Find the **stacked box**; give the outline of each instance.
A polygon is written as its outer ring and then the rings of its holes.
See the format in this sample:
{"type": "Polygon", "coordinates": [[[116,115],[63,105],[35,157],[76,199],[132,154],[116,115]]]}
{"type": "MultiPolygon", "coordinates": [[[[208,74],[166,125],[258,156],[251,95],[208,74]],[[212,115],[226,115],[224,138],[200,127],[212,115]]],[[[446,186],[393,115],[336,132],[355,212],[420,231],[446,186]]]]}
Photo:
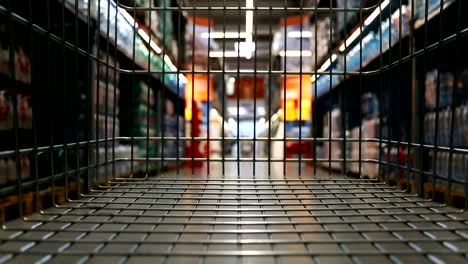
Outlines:
{"type": "MultiPolygon", "coordinates": [[[[343,153],[342,142],[338,141],[333,141],[333,139],[339,138],[343,138],[343,131],[341,127],[341,111],[338,109],[333,109],[331,113],[326,113],[324,117],[324,123],[323,134],[325,138],[329,137],[330,133],[330,126],[331,128],[331,136],[332,142],[325,141],[323,145],[324,153],[326,159],[340,159],[343,157],[343,153]]],[[[342,162],[331,162],[331,169],[340,170],[342,162]]],[[[328,166],[329,162],[324,165],[328,166]]]]}
{"type": "MultiPolygon", "coordinates": [[[[173,102],[167,99],[166,99],[165,103],[166,109],[164,117],[164,136],[169,137],[176,138],[177,136],[181,137],[185,136],[184,125],[185,123],[183,117],[179,116],[175,111],[173,102]]],[[[174,139],[165,139],[163,143],[164,157],[171,158],[184,157],[185,145],[182,141],[174,139]]],[[[166,166],[171,164],[175,164],[176,161],[165,161],[164,165],[166,166]]]]}
{"type": "MultiPolygon", "coordinates": [[[[167,47],[171,47],[173,38],[174,31],[172,17],[173,13],[172,10],[159,10],[158,16],[160,20],[158,24],[159,30],[157,30],[161,33],[160,38],[161,41],[164,41],[164,46],[167,47]],[[164,40],[163,38],[162,36],[164,36],[164,40]]],[[[158,6],[160,7],[167,8],[171,7],[171,0],[158,0],[158,6]]]]}
{"type": "Polygon", "coordinates": [[[312,24],[309,31],[313,32],[312,36],[310,40],[310,44],[312,53],[316,52],[317,56],[317,63],[315,60],[315,54],[312,60],[312,68],[315,69],[317,65],[315,64],[320,62],[324,56],[328,54],[331,39],[330,32],[330,28],[332,25],[331,19],[328,17],[324,17],[326,18],[317,19],[316,24],[312,24]],[[318,33],[314,34],[316,26],[317,28],[317,32],[318,33]],[[315,45],[317,41],[317,46],[315,45]]]}
{"type": "MultiPolygon", "coordinates": [[[[436,138],[436,133],[437,131],[437,146],[449,146],[452,133],[451,129],[452,115],[452,109],[447,108],[438,112],[430,112],[425,115],[424,122],[424,143],[434,146],[436,138]],[[436,130],[436,117],[438,124],[438,129],[436,130]]],[[[464,147],[468,146],[468,125],[466,121],[468,118],[468,105],[461,105],[463,106],[456,107],[454,113],[454,125],[452,145],[456,147],[464,147]]]]}
{"type": "MultiPolygon", "coordinates": [[[[140,158],[146,159],[148,157],[153,158],[158,156],[157,140],[150,138],[157,136],[156,125],[157,114],[155,110],[155,98],[153,89],[144,82],[139,82],[134,88],[134,108],[132,109],[133,119],[132,135],[136,137],[148,137],[151,139],[138,139],[134,144],[137,148],[134,156],[140,158]]],[[[135,170],[144,171],[146,170],[146,161],[137,161],[135,170]]],[[[149,161],[148,168],[153,169],[157,168],[156,163],[157,162],[149,161]]]]}
{"type": "MultiPolygon", "coordinates": [[[[370,118],[372,119],[363,120],[362,125],[362,137],[365,139],[377,139],[379,136],[379,128],[380,120],[377,118],[370,118]]],[[[362,149],[364,150],[362,154],[364,159],[369,159],[378,160],[380,155],[379,144],[378,142],[371,142],[367,141],[362,143],[363,147],[362,149]]],[[[363,168],[362,172],[363,176],[367,176],[371,178],[378,178],[378,170],[379,166],[378,163],[368,162],[363,163],[363,168]]]]}

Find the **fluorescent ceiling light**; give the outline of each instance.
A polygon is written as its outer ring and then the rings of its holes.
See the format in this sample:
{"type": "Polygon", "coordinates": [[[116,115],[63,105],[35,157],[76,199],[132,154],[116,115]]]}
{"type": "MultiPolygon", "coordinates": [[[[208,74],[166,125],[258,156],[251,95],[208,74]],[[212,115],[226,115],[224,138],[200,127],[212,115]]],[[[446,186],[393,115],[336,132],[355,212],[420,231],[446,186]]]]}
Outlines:
{"type": "Polygon", "coordinates": [[[246,32],[204,32],[200,34],[202,38],[221,39],[229,39],[246,38],[247,34],[246,32]]]}
{"type": "Polygon", "coordinates": [[[286,52],[283,50],[279,52],[279,55],[283,57],[303,57],[311,57],[312,55],[312,51],[307,50],[303,50],[302,52],[299,50],[287,50],[286,52]]]}
{"type": "Polygon", "coordinates": [[[321,75],[315,74],[313,75],[312,75],[310,79],[312,83],[316,81],[320,76],[321,75]]]}
{"type": "Polygon", "coordinates": [[[331,64],[337,59],[337,55],[335,54],[334,53],[331,57],[331,59],[328,59],[321,67],[321,68],[317,71],[322,72],[326,71],[331,64]]]}
{"type": "Polygon", "coordinates": [[[177,67],[174,65],[169,57],[170,56],[164,55],[164,60],[168,65],[172,71],[177,71],[177,67]]]}
{"type": "Polygon", "coordinates": [[[235,115],[239,114],[240,115],[244,115],[248,114],[248,112],[246,108],[242,107],[237,108],[237,107],[233,106],[235,107],[228,107],[227,109],[229,114],[231,115],[235,115]]]}
{"type": "Polygon", "coordinates": [[[380,14],[381,10],[385,8],[389,3],[391,1],[387,0],[384,0],[380,5],[380,7],[376,8],[371,14],[369,17],[367,17],[363,24],[367,26],[371,24],[376,17],[380,14]]]}
{"type": "Polygon", "coordinates": [[[180,80],[183,84],[187,84],[188,82],[188,80],[183,74],[179,73],[179,75],[178,75],[180,80]]]}
{"type": "Polygon", "coordinates": [[[301,34],[301,31],[289,31],[287,34],[288,37],[291,38],[301,38],[301,35],[302,35],[302,38],[311,38],[312,36],[312,32],[310,31],[302,31],[302,34],[301,34]]]}
{"type": "Polygon", "coordinates": [[[359,29],[358,29],[353,32],[353,34],[347,39],[346,39],[345,43],[342,44],[339,49],[342,53],[344,51],[347,46],[348,48],[350,44],[351,45],[353,41],[357,39],[361,34],[362,31],[359,29]]]}
{"type": "Polygon", "coordinates": [[[252,56],[255,50],[255,43],[253,42],[236,42],[235,45],[235,49],[237,53],[237,50],[240,54],[239,55],[248,59],[252,58],[252,56]]]}
{"type": "Polygon", "coordinates": [[[118,12],[122,14],[123,16],[132,27],[138,27],[138,24],[130,14],[124,9],[120,7],[118,8],[118,12]]]}
{"type": "Polygon", "coordinates": [[[152,40],[151,40],[149,36],[143,29],[139,29],[138,32],[138,33],[143,40],[147,43],[149,43],[150,47],[158,54],[160,54],[162,51],[160,47],[152,40]]]}
{"type": "Polygon", "coordinates": [[[238,51],[210,51],[209,55],[210,57],[219,58],[236,58],[240,56],[240,52],[238,51]]]}

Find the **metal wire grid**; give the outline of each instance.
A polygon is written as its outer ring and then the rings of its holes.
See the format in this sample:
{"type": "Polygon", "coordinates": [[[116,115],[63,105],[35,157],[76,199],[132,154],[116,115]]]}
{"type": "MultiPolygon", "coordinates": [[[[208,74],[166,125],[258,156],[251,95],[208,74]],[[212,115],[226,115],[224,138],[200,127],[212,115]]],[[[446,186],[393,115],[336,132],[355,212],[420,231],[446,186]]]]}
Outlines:
{"type": "Polygon", "coordinates": [[[1,236],[5,241],[0,247],[4,255],[3,260],[12,258],[16,261],[95,262],[104,260],[114,262],[128,261],[138,263],[174,263],[190,261],[195,263],[266,262],[337,262],[341,263],[375,261],[394,262],[425,261],[464,263],[467,253],[466,240],[467,234],[466,213],[407,194],[381,183],[367,180],[322,179],[282,179],[278,180],[264,179],[247,180],[231,179],[205,180],[170,178],[155,178],[136,182],[123,182],[109,186],[107,190],[93,192],[79,200],[30,216],[27,221],[20,220],[7,224],[1,236]]]}
{"type": "MultiPolygon", "coordinates": [[[[335,177],[330,169],[318,170],[319,164],[341,163],[345,167],[351,163],[373,163],[419,175],[418,186],[426,176],[431,176],[433,187],[440,178],[436,173],[436,168],[429,172],[421,166],[412,167],[379,159],[317,158],[315,145],[322,142],[357,143],[371,142],[408,147],[420,151],[433,149],[436,157],[438,151],[466,154],[467,150],[453,145],[454,122],[452,114],[449,146],[425,144],[420,137],[410,140],[363,137],[360,128],[358,139],[331,135],[317,136],[317,130],[312,136],[304,135],[299,128],[299,137],[275,138],[271,129],[266,137],[228,137],[223,133],[222,137],[166,136],[163,131],[159,136],[131,136],[104,135],[103,139],[89,134],[86,138],[66,139],[58,145],[52,133],[50,145],[41,146],[37,141],[32,148],[22,148],[19,143],[18,124],[14,123],[16,144],[14,150],[0,152],[2,157],[15,156],[17,168],[20,153],[32,153],[35,158],[49,152],[50,171],[47,177],[37,177],[32,181],[24,181],[18,176],[16,185],[2,188],[3,193],[17,192],[21,202],[23,191],[30,187],[37,190],[45,183],[52,183],[52,194],[56,194],[55,179],[79,180],[82,172],[87,173],[89,193],[78,189],[80,199],[70,200],[66,205],[56,205],[54,195],[51,199],[55,207],[7,224],[2,232],[2,262],[111,262],[162,263],[185,262],[207,263],[242,262],[358,262],[466,262],[467,254],[466,212],[431,202],[387,185],[383,182],[335,177]],[[185,142],[206,141],[240,141],[267,142],[268,157],[241,158],[238,150],[237,157],[203,158],[165,156],[164,143],[167,139],[185,142]],[[186,162],[203,161],[212,164],[221,162],[221,172],[207,170],[207,179],[185,178],[184,174],[196,174],[194,167],[184,170],[178,165],[175,178],[161,168],[151,173],[147,165],[164,161],[186,162]],[[289,141],[312,142],[314,146],[314,157],[272,158],[272,143],[289,141]],[[136,160],[145,162],[144,179],[138,178],[132,166],[130,179],[121,178],[113,179],[112,167],[123,162],[133,165],[136,160]],[[133,147],[138,142],[145,142],[147,152],[151,139],[162,144],[161,153],[155,156],[135,157],[133,147]],[[117,158],[113,146],[120,141],[132,142],[131,158],[117,158]],[[65,154],[65,171],[54,171],[54,154],[62,150],[65,154]],[[71,149],[87,152],[97,156],[81,163],[80,157],[66,156],[71,149]],[[284,179],[271,178],[273,163],[283,163],[284,179]],[[107,185],[94,185],[100,181],[94,172],[106,167],[104,174],[107,185]],[[95,154],[102,143],[106,145],[104,162],[95,154]],[[296,175],[287,169],[287,164],[299,164],[296,175]],[[228,176],[229,162],[235,162],[234,177],[228,176]],[[242,163],[253,163],[252,171],[241,170],[242,163]],[[300,165],[312,161],[312,173],[300,165]],[[261,162],[267,162],[266,171],[256,169],[261,162]],[[73,157],[77,163],[76,168],[66,166],[73,157]],[[154,173],[163,177],[150,177],[154,173]]],[[[360,71],[351,71],[346,68],[346,56],[343,70],[307,71],[300,66],[299,71],[274,69],[270,58],[266,69],[241,70],[239,56],[234,69],[227,69],[224,59],[220,69],[199,70],[194,68],[187,70],[155,70],[149,67],[138,69],[134,45],[130,55],[133,64],[128,68],[119,67],[99,58],[99,53],[112,54],[110,45],[117,42],[117,33],[114,40],[109,38],[113,30],[109,22],[104,33],[105,51],[92,55],[89,38],[94,34],[89,7],[83,16],[87,23],[88,49],[78,45],[78,25],[75,29],[75,40],[66,36],[64,27],[60,35],[51,26],[52,15],[47,11],[48,26],[33,23],[31,5],[26,16],[13,12],[8,5],[0,6],[0,12],[6,16],[13,36],[13,23],[26,24],[31,34],[45,34],[48,43],[56,43],[63,49],[97,63],[95,68],[104,67],[107,77],[118,74],[132,78],[132,91],[137,78],[150,79],[152,74],[211,74],[232,75],[251,74],[268,77],[268,112],[273,111],[273,79],[279,76],[308,74],[330,76],[330,95],[332,90],[332,76],[358,76],[360,94],[367,76],[378,76],[382,91],[385,73],[395,69],[403,71],[403,64],[427,57],[451,43],[456,43],[454,55],[459,53],[467,30],[461,26],[462,1],[454,1],[459,8],[455,32],[448,36],[441,34],[433,44],[428,41],[429,27],[424,26],[424,45],[419,49],[411,45],[407,56],[400,46],[394,61],[384,62],[381,37],[379,66],[375,69],[363,70],[362,57],[363,44],[360,40],[360,71]]],[[[368,14],[379,8],[383,1],[378,1],[372,6],[356,8],[306,7],[289,7],[286,0],[283,6],[255,6],[251,10],[256,14],[263,11],[272,16],[276,11],[282,18],[292,13],[302,16],[306,13],[329,14],[357,12],[360,22],[368,14]]],[[[138,11],[179,11],[212,14],[221,11],[223,15],[223,31],[226,32],[226,13],[248,11],[239,1],[237,6],[215,5],[200,6],[182,1],[178,7],[131,7],[119,5],[135,16],[138,11]]],[[[109,87],[106,82],[105,98],[97,97],[96,105],[104,104],[108,111],[109,87]]],[[[467,181],[453,179],[449,168],[448,184],[461,183],[467,189],[467,181]]],[[[429,21],[429,4],[425,1],[424,25],[429,21]]],[[[221,108],[225,116],[225,86],[223,82],[221,108]]],[[[79,18],[78,1],[74,1],[75,26],[79,18]]],[[[98,128],[97,120],[89,123],[87,130],[92,131],[98,128]]],[[[65,21],[66,3],[62,1],[62,25],[65,21]]],[[[346,109],[346,97],[340,97],[340,109],[346,109]]],[[[115,121],[118,117],[114,114],[110,117],[115,134],[115,121]]],[[[417,28],[412,23],[409,34],[412,38],[417,28]]],[[[317,106],[313,105],[314,124],[321,117],[314,113],[317,106]]],[[[404,1],[391,1],[390,6],[400,6],[404,1]]],[[[107,13],[118,6],[107,3],[107,13]]],[[[71,122],[64,122],[62,129],[70,129],[71,122]]],[[[267,30],[272,42],[272,23],[267,30]]],[[[33,131],[38,131],[39,124],[34,120],[33,131]]],[[[33,116],[38,110],[38,104],[33,106],[33,116]]],[[[258,57],[256,52],[252,63],[257,64],[258,57]]],[[[223,40],[222,49],[226,53],[226,44],[223,40]]],[[[170,92],[162,89],[161,97],[170,92]]],[[[65,184],[65,194],[71,192],[65,184]]],[[[316,66],[320,58],[314,57],[316,66]]],[[[19,114],[15,103],[14,113],[19,114]]],[[[133,30],[133,40],[138,36],[133,30]]],[[[162,49],[162,59],[167,51],[162,49]]],[[[88,100],[89,110],[93,101],[88,100]]],[[[385,129],[379,124],[380,133],[385,129]]],[[[259,31],[256,23],[253,31],[259,31]]],[[[145,122],[149,125],[149,113],[145,122]]],[[[445,5],[440,5],[441,14],[445,5]]],[[[21,205],[19,215],[23,216],[21,205]]],[[[104,1],[98,0],[99,7],[104,1]]]]}

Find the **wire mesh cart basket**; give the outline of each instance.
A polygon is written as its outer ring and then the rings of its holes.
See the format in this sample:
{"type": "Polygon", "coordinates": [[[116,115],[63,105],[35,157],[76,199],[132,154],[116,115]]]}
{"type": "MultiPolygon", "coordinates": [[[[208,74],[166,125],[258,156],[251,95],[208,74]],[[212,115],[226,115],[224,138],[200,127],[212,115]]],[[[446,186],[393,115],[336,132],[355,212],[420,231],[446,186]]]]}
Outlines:
{"type": "Polygon", "coordinates": [[[468,2],[463,0],[51,0],[0,0],[0,217],[0,263],[432,263],[468,263],[468,71],[468,2]]]}

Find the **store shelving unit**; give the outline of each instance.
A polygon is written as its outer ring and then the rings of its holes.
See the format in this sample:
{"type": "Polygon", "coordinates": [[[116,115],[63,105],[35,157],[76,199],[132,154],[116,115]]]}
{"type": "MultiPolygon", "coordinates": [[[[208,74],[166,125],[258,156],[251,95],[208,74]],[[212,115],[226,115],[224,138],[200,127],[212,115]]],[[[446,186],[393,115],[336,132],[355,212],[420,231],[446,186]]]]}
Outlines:
{"type": "MultiPolygon", "coordinates": [[[[326,59],[322,59],[323,64],[316,68],[323,73],[313,85],[315,100],[315,115],[318,137],[329,138],[328,132],[324,134],[322,117],[329,120],[332,109],[338,109],[344,116],[336,130],[349,131],[340,136],[344,141],[340,146],[341,150],[339,158],[351,160],[352,143],[346,142],[347,138],[357,139],[369,137],[361,126],[366,118],[360,108],[363,103],[362,94],[373,93],[382,104],[377,106],[376,119],[382,121],[376,125],[375,137],[383,139],[376,143],[379,149],[372,158],[388,165],[381,166],[374,175],[367,176],[383,178],[390,183],[411,191],[422,190],[429,196],[439,195],[439,201],[448,201],[458,206],[464,206],[453,202],[463,195],[465,182],[458,177],[462,170],[465,145],[449,141],[444,145],[435,143],[434,151],[427,148],[417,148],[401,142],[421,142],[421,144],[434,145],[421,138],[425,135],[424,125],[417,120],[424,120],[429,110],[424,105],[424,94],[427,89],[425,81],[427,72],[431,70],[445,71],[457,75],[460,82],[464,82],[463,62],[453,62],[453,51],[450,46],[438,49],[434,43],[444,40],[455,39],[454,33],[458,23],[466,23],[466,19],[461,21],[453,21],[460,7],[458,2],[449,0],[440,7],[440,1],[430,1],[426,7],[424,1],[414,1],[414,5],[423,6],[422,13],[411,10],[411,2],[402,1],[406,8],[401,10],[398,1],[388,1],[374,21],[366,23],[366,16],[331,53],[326,59]],[[389,16],[400,16],[400,9],[404,18],[414,18],[403,20],[402,28],[413,28],[412,32],[408,30],[392,34],[391,41],[382,39],[386,44],[373,50],[366,47],[364,39],[374,32],[378,39],[390,33],[380,33],[379,29],[389,16]],[[362,63],[358,56],[357,66],[349,66],[349,54],[354,50],[359,54],[362,47],[362,63]],[[416,165],[426,168],[427,173],[411,173],[416,165]],[[420,176],[423,186],[414,186],[415,178],[420,176]],[[434,159],[439,164],[447,164],[444,168],[433,168],[434,159]],[[362,28],[361,37],[352,36],[362,28]],[[449,155],[455,147],[462,151],[449,155]],[[344,43],[348,44],[346,49],[338,49],[344,43]],[[443,153],[438,157],[434,157],[434,152],[443,153]],[[435,187],[429,190],[428,186],[433,182],[435,187]],[[339,72],[347,74],[331,75],[339,72]],[[379,73],[377,79],[373,73],[379,73]],[[438,150],[444,146],[447,150],[438,150]],[[345,68],[345,55],[347,67],[345,68]],[[347,153],[345,158],[342,153],[347,153]]],[[[462,117],[465,101],[464,93],[460,91],[454,98],[462,98],[444,107],[458,114],[454,117],[455,131],[462,131],[456,128],[457,120],[462,117]]],[[[369,172],[369,168],[352,169],[327,162],[319,165],[366,176],[369,172]]],[[[458,48],[457,53],[462,57],[467,52],[458,48]]],[[[361,146],[361,151],[367,154],[366,146],[361,146]]],[[[453,43],[453,49],[461,43],[453,43]]],[[[329,156],[319,157],[329,160],[329,156]]],[[[370,157],[358,157],[362,160],[370,157]]]]}
{"type": "MultiPolygon", "coordinates": [[[[120,106],[122,95],[132,94],[132,81],[143,81],[150,85],[157,103],[151,107],[157,117],[153,123],[156,137],[161,136],[164,113],[160,103],[169,100],[179,107],[175,113],[183,118],[184,94],[184,78],[177,66],[183,65],[183,58],[175,60],[171,51],[147,26],[133,18],[130,11],[116,5],[114,0],[89,1],[79,0],[50,0],[47,5],[34,1],[12,1],[11,6],[12,16],[6,11],[7,1],[1,0],[0,13],[3,34],[9,45],[22,46],[31,63],[30,82],[14,80],[6,73],[0,73],[0,92],[5,90],[28,95],[29,107],[34,107],[35,116],[30,118],[33,123],[26,128],[19,126],[15,134],[12,129],[0,132],[2,150],[15,149],[14,142],[19,141],[17,159],[21,160],[21,168],[13,168],[2,156],[1,169],[2,173],[9,171],[22,177],[12,176],[3,186],[0,195],[0,208],[3,200],[15,201],[7,206],[19,206],[20,201],[9,196],[18,194],[18,188],[29,193],[23,197],[32,197],[33,210],[46,207],[41,201],[46,189],[65,188],[64,195],[73,195],[72,188],[78,193],[112,178],[145,172],[146,168],[130,171],[131,152],[128,143],[133,140],[121,140],[136,136],[122,128],[121,111],[128,111],[120,106]],[[24,163],[21,149],[33,149],[34,159],[24,163]],[[49,148],[39,147],[47,145],[54,146],[49,148]],[[115,77],[121,80],[111,81],[115,77]]],[[[161,165],[154,165],[152,169],[162,169],[161,165]]],[[[159,152],[163,151],[161,147],[155,147],[159,152]]],[[[140,154],[133,153],[135,159],[140,154]]],[[[16,159],[13,151],[10,156],[16,159]]],[[[19,104],[24,101],[18,97],[19,104]]],[[[8,215],[13,218],[18,216],[8,215]]]]}

